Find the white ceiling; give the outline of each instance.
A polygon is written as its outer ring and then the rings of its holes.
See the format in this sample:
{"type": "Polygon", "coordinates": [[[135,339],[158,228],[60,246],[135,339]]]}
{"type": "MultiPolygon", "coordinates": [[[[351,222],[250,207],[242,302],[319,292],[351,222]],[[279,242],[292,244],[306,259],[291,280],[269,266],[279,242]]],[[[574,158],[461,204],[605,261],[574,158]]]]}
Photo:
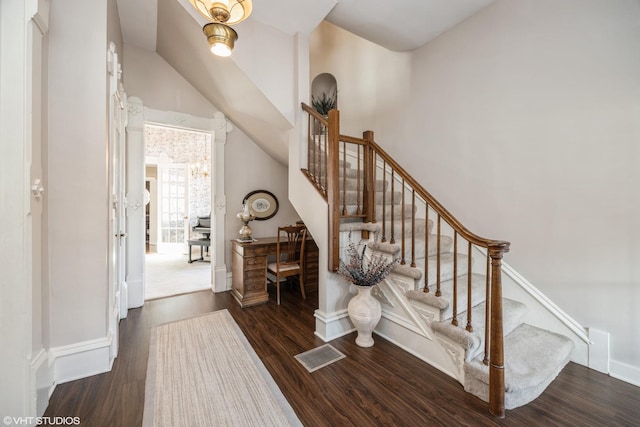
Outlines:
{"type": "MultiPolygon", "coordinates": [[[[292,35],[297,32],[310,33],[323,18],[344,29],[391,50],[408,51],[422,46],[437,36],[495,1],[491,0],[305,0],[253,0],[253,13],[249,19],[254,19],[292,35]]],[[[124,41],[130,44],[150,50],[156,51],[157,15],[157,0],[117,0],[124,41]]],[[[185,5],[187,10],[192,9],[187,0],[175,0],[185,5]]],[[[194,11],[192,15],[199,20],[203,19],[194,11]]],[[[160,25],[172,25],[172,22],[164,22],[160,25]]]]}
{"type": "MultiPolygon", "coordinates": [[[[282,164],[287,164],[290,122],[240,69],[235,61],[212,60],[208,49],[202,48],[204,41],[200,29],[206,22],[186,0],[116,0],[125,43],[157,53],[186,80],[269,155],[282,164]]],[[[494,0],[253,0],[253,12],[246,22],[238,24],[239,33],[246,24],[256,29],[271,27],[288,34],[310,34],[324,19],[357,35],[392,50],[406,51],[416,49],[443,32],[490,4],[494,0]]]]}
{"type": "Polygon", "coordinates": [[[421,47],[434,38],[495,1],[494,0],[340,0],[329,14],[326,20],[363,38],[394,51],[409,51],[421,47]]]}

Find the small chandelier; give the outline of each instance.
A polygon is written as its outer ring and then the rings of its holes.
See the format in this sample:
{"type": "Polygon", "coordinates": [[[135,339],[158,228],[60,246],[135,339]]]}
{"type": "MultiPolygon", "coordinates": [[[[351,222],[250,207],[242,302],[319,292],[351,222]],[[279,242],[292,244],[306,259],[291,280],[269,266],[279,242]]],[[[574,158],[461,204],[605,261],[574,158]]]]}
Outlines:
{"type": "Polygon", "coordinates": [[[207,164],[208,159],[205,155],[204,162],[201,164],[200,162],[192,163],[190,166],[191,173],[193,178],[208,177],[209,175],[207,164]]]}
{"type": "Polygon", "coordinates": [[[209,43],[211,51],[214,55],[225,57],[230,56],[234,46],[235,42],[238,38],[238,33],[229,27],[244,20],[251,14],[252,8],[252,4],[251,0],[189,0],[195,9],[210,22],[203,27],[203,31],[209,43]]]}
{"type": "Polygon", "coordinates": [[[209,175],[208,167],[209,161],[206,151],[207,151],[205,146],[202,161],[196,157],[196,161],[190,163],[189,167],[193,178],[207,178],[209,175]]]}

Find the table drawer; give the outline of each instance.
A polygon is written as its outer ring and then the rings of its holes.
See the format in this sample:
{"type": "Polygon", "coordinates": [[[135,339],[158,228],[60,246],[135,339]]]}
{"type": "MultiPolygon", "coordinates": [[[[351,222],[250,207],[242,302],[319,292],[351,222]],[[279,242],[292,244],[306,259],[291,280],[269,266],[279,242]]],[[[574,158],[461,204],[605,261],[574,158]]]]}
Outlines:
{"type": "Polygon", "coordinates": [[[245,290],[264,290],[266,285],[266,282],[264,278],[254,278],[250,279],[246,279],[244,283],[245,290]]]}
{"type": "Polygon", "coordinates": [[[267,255],[269,252],[269,247],[263,247],[248,247],[244,248],[244,256],[247,257],[256,256],[267,255]]]}
{"type": "Polygon", "coordinates": [[[244,263],[245,267],[249,268],[257,266],[260,267],[266,267],[267,261],[267,259],[264,255],[260,257],[244,258],[244,263]]]}
{"type": "Polygon", "coordinates": [[[247,270],[245,271],[244,276],[246,280],[258,278],[264,280],[265,277],[265,273],[264,269],[258,268],[257,269],[247,270]]]}

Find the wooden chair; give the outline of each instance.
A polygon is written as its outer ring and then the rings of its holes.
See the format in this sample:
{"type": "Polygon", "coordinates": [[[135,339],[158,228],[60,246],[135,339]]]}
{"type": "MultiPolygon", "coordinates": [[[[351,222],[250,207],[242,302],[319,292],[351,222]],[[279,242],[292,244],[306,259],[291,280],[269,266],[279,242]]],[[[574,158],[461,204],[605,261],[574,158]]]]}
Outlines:
{"type": "Polygon", "coordinates": [[[278,228],[276,251],[276,261],[268,264],[267,269],[269,282],[275,284],[277,291],[277,304],[280,305],[280,284],[282,280],[292,276],[297,276],[303,299],[306,299],[305,292],[303,274],[304,268],[303,264],[304,256],[304,251],[307,231],[304,225],[291,225],[278,228]]]}

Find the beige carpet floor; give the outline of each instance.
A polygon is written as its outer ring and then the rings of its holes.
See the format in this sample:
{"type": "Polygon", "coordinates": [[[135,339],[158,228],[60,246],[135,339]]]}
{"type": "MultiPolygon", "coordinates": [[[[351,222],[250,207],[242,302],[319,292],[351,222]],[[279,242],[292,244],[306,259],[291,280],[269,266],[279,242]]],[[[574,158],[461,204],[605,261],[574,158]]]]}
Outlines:
{"type": "Polygon", "coordinates": [[[240,329],[226,309],[189,319],[157,326],[151,333],[145,392],[143,427],[174,427],[185,426],[194,427],[231,426],[235,427],[258,426],[302,426],[291,407],[240,329]]]}
{"type": "MultiPolygon", "coordinates": [[[[189,264],[187,255],[175,254],[169,254],[147,253],[145,256],[145,300],[160,298],[180,294],[198,291],[207,289],[211,289],[211,263],[198,261],[189,264]]],[[[199,252],[194,251],[194,255],[192,259],[199,257],[199,252]]]]}

